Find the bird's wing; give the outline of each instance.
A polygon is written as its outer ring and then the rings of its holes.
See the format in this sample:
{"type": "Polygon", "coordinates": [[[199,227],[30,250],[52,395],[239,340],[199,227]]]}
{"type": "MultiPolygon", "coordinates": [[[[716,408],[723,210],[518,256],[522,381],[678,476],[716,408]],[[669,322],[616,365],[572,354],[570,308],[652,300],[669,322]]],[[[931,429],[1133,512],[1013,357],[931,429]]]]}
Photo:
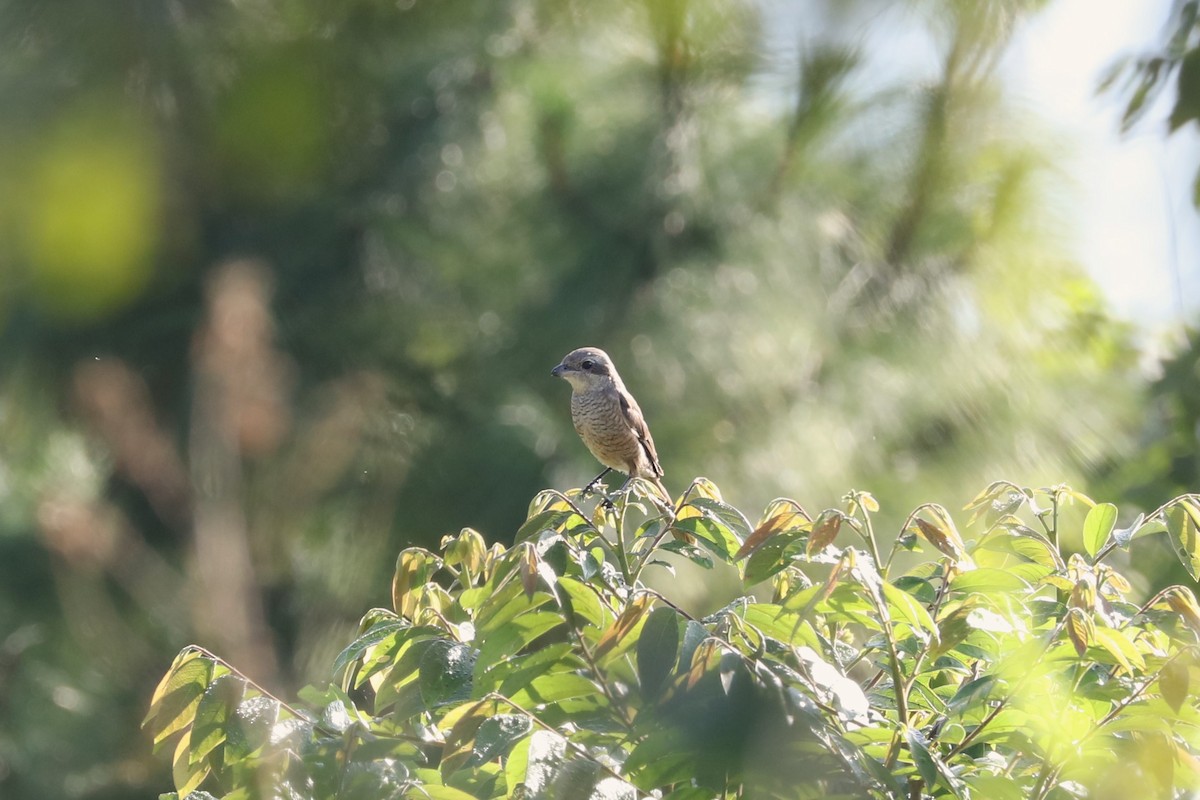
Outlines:
{"type": "Polygon", "coordinates": [[[640,409],[633,397],[626,391],[620,391],[619,396],[621,409],[628,424],[635,434],[651,468],[655,475],[662,476],[664,473],[660,465],[654,443],[648,427],[640,409]]]}

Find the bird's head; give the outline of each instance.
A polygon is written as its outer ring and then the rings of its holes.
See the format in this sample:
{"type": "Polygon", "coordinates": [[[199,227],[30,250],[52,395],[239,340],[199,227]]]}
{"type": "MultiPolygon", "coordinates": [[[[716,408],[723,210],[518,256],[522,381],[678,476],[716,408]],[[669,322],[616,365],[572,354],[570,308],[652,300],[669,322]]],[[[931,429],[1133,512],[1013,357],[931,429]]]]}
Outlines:
{"type": "Polygon", "coordinates": [[[567,380],[575,391],[585,391],[590,388],[619,381],[614,365],[608,355],[598,348],[586,347],[574,350],[565,356],[560,364],[551,371],[551,375],[567,380]]]}

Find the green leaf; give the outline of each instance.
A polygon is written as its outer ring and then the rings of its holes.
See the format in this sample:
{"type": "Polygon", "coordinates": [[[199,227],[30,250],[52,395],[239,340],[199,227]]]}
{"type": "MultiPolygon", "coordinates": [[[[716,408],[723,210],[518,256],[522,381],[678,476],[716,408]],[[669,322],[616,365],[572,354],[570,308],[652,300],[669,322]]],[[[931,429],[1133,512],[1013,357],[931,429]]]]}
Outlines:
{"type": "Polygon", "coordinates": [[[938,784],[949,790],[952,795],[958,798],[969,798],[970,794],[966,786],[930,747],[927,739],[921,731],[910,727],[905,730],[906,740],[914,759],[915,766],[929,789],[938,784]]]}
{"type": "Polygon", "coordinates": [[[914,598],[906,592],[885,580],[882,584],[883,594],[892,610],[899,612],[900,617],[912,627],[915,632],[926,637],[932,637],[936,644],[939,634],[937,627],[926,609],[914,598]]]}
{"type": "Polygon", "coordinates": [[[153,696],[150,709],[142,723],[143,727],[152,722],[153,743],[157,745],[192,724],[197,708],[212,677],[215,665],[211,659],[188,647],[177,656],[171,668],[160,682],[153,696]]]}
{"type": "Polygon", "coordinates": [[[1178,713],[1189,695],[1190,685],[1190,670],[1187,664],[1175,659],[1163,665],[1158,680],[1159,688],[1163,698],[1172,709],[1178,713]]]}
{"type": "Polygon", "coordinates": [[[601,632],[607,630],[615,619],[615,615],[604,607],[596,590],[591,585],[569,577],[560,577],[557,583],[570,601],[570,619],[575,628],[582,628],[585,621],[601,632]]]}
{"type": "Polygon", "coordinates": [[[391,616],[389,611],[389,618],[379,620],[371,624],[365,632],[357,638],[340,653],[335,660],[333,670],[335,674],[339,674],[351,663],[361,658],[365,651],[403,630],[412,628],[410,623],[396,616],[391,616]]]}
{"type": "Polygon", "coordinates": [[[679,646],[679,616],[671,607],[662,606],[653,610],[647,618],[637,642],[637,669],[641,693],[644,699],[651,700],[659,695],[665,681],[676,665],[679,646]]]}
{"type": "Polygon", "coordinates": [[[408,790],[404,796],[405,800],[478,800],[475,796],[455,788],[442,785],[430,784],[421,784],[408,790]]]}
{"type": "Polygon", "coordinates": [[[694,535],[698,542],[726,563],[732,563],[742,547],[742,541],[751,533],[749,521],[736,509],[715,499],[700,497],[690,501],[682,508],[671,528],[694,535]]]}
{"type": "Polygon", "coordinates": [[[712,569],[714,565],[713,559],[702,549],[685,541],[671,540],[660,545],[659,549],[678,554],[704,569],[712,569]]]}
{"type": "Polygon", "coordinates": [[[203,783],[210,773],[210,768],[206,762],[193,763],[190,757],[189,737],[185,734],[177,743],[172,766],[172,776],[177,792],[182,796],[186,797],[203,783]]]}
{"type": "Polygon", "coordinates": [[[709,634],[708,629],[702,624],[694,620],[688,620],[685,626],[677,667],[680,671],[689,669],[696,649],[709,634]]]}
{"type": "Polygon", "coordinates": [[[277,722],[280,709],[280,702],[271,697],[259,695],[242,701],[235,710],[226,729],[226,761],[248,758],[257,754],[270,738],[272,729],[277,722]]]}
{"type": "Polygon", "coordinates": [[[985,594],[996,592],[1024,592],[1029,590],[1030,586],[1026,581],[1006,570],[991,568],[979,568],[958,574],[951,583],[951,591],[985,594]]]}
{"type": "MultiPolygon", "coordinates": [[[[509,706],[501,701],[489,698],[468,706],[465,713],[459,716],[446,736],[440,767],[441,773],[447,781],[455,771],[476,767],[506,755],[513,746],[532,731],[533,723],[526,715],[518,713],[497,713],[500,708],[509,706]]],[[[443,719],[443,725],[451,715],[443,719]]]]}
{"type": "Polygon", "coordinates": [[[657,735],[644,737],[631,751],[623,766],[623,770],[639,788],[646,792],[674,783],[690,782],[696,776],[697,766],[694,740],[677,729],[668,728],[657,735]]]}
{"type": "MultiPolygon", "coordinates": [[[[504,775],[507,788],[507,797],[512,798],[524,796],[528,796],[526,778],[528,770],[530,748],[533,735],[520,739],[512,748],[504,765],[504,775]],[[524,795],[518,794],[520,790],[524,795]]],[[[534,736],[540,731],[534,731],[534,736]]]]}
{"type": "Polygon", "coordinates": [[[999,679],[993,675],[984,675],[963,683],[947,703],[947,707],[950,712],[960,716],[965,714],[986,701],[994,687],[999,683],[999,679]]]}
{"type": "Polygon", "coordinates": [[[537,798],[548,797],[555,778],[565,760],[567,751],[567,741],[560,735],[543,730],[534,731],[530,738],[527,753],[527,767],[521,782],[525,785],[526,797],[537,798]]]}
{"type": "Polygon", "coordinates": [[[500,714],[486,720],[480,727],[475,737],[474,755],[480,764],[506,755],[516,743],[532,732],[533,722],[523,714],[500,714]]]}
{"type": "Polygon", "coordinates": [[[1166,514],[1168,531],[1174,543],[1177,556],[1193,580],[1200,580],[1200,536],[1197,529],[1200,524],[1200,511],[1193,503],[1182,499],[1170,507],[1166,514]]]}
{"type": "Polygon", "coordinates": [[[931,788],[938,784],[938,771],[928,747],[927,739],[919,730],[909,727],[905,731],[906,740],[915,765],[926,786],[931,788]]]}
{"type": "Polygon", "coordinates": [[[583,663],[581,658],[575,653],[571,643],[561,642],[544,647],[526,655],[515,657],[495,665],[486,665],[481,677],[476,679],[475,693],[478,697],[493,690],[508,697],[541,675],[573,671],[581,667],[583,663]]]}
{"type": "Polygon", "coordinates": [[[460,702],[471,697],[473,674],[478,651],[466,645],[446,640],[439,640],[432,643],[425,651],[421,659],[419,671],[419,681],[421,696],[426,708],[430,710],[442,705],[460,702]]]}
{"type": "Polygon", "coordinates": [[[1083,534],[1083,541],[1085,549],[1089,556],[1094,558],[1107,542],[1115,525],[1117,517],[1117,507],[1110,503],[1101,503],[1090,509],[1085,519],[1083,534]]]}
{"type": "Polygon", "coordinates": [[[537,638],[562,625],[564,620],[562,614],[556,611],[531,611],[510,621],[492,632],[482,640],[479,656],[476,663],[476,673],[518,653],[537,638]]]}
{"type": "Polygon", "coordinates": [[[226,727],[231,714],[241,702],[246,686],[246,681],[238,675],[227,674],[215,678],[206,689],[198,706],[190,737],[190,759],[193,764],[197,763],[226,740],[226,727]]]}
{"type": "Polygon", "coordinates": [[[1094,643],[1109,652],[1128,675],[1132,676],[1135,671],[1135,667],[1140,671],[1145,669],[1144,658],[1134,645],[1121,631],[1097,626],[1094,630],[1094,643]]]}
{"type": "Polygon", "coordinates": [[[596,695],[599,691],[595,683],[582,675],[574,673],[561,672],[541,676],[531,681],[528,685],[511,695],[512,701],[524,709],[536,709],[568,699],[596,695]]]}
{"type": "Polygon", "coordinates": [[[1181,61],[1177,77],[1176,98],[1169,120],[1169,128],[1172,133],[1187,122],[1200,119],[1200,49],[1190,49],[1181,61]]]}

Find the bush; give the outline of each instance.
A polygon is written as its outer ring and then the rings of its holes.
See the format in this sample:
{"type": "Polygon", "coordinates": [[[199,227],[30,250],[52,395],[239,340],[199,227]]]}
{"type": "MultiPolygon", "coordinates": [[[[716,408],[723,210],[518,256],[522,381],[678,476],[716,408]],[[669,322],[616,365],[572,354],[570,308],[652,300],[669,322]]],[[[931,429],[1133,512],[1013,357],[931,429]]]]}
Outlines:
{"type": "Polygon", "coordinates": [[[196,646],[182,651],[156,690],[146,722],[157,748],[174,752],[175,798],[560,798],[567,800],[856,797],[922,798],[1170,797],[1200,789],[1200,711],[1193,689],[1200,684],[1196,648],[1200,611],[1191,589],[1171,585],[1136,605],[1129,581],[1104,562],[1142,536],[1166,532],[1193,578],[1200,563],[1200,495],[1185,495],[1119,529],[1114,505],[1096,503],[1064,486],[1032,490],[997,481],[966,506],[977,538],[965,543],[946,509],[930,503],[911,513],[885,558],[872,525],[877,505],[865,492],[847,494],[844,508],[811,516],[794,500],[775,500],[754,527],[708,481],[699,478],[677,502],[673,521],[648,502],[641,483],[588,511],[577,493],[542,492],[511,547],[490,546],[472,529],[443,539],[440,554],[413,547],[398,555],[390,610],[373,609],[332,668],[336,685],[302,690],[297,704],[275,698],[216,656],[196,646]],[[650,567],[669,569],[666,552],[703,565],[735,564],[749,593],[703,619],[693,618],[640,580],[650,567]],[[1068,503],[1090,510],[1074,530],[1085,552],[1067,554],[1060,545],[1060,512],[1068,503]],[[929,553],[912,568],[896,576],[895,556],[910,549],[929,553]]]}

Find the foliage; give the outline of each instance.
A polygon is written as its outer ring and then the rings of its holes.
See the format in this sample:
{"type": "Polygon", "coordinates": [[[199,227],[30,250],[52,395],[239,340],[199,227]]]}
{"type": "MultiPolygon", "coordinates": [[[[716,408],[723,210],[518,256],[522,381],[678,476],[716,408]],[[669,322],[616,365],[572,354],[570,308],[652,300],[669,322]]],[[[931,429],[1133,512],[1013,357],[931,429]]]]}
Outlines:
{"type": "MultiPolygon", "coordinates": [[[[1173,92],[1168,122],[1169,131],[1173,133],[1182,127],[1200,122],[1200,4],[1195,0],[1175,0],[1162,44],[1155,52],[1118,61],[1100,85],[1103,90],[1122,92],[1128,97],[1121,127],[1127,131],[1146,115],[1162,92],[1173,92]]],[[[1200,175],[1193,191],[1193,203],[1200,206],[1200,175]]]]}
{"type": "Polygon", "coordinates": [[[408,547],[397,558],[391,609],[372,609],[333,666],[334,685],[301,691],[301,706],[276,699],[220,658],[196,646],[184,649],[158,686],[146,721],[158,750],[173,754],[176,796],[242,798],[301,796],[336,798],[621,798],[802,797],[959,798],[1177,797],[1200,789],[1199,606],[1190,588],[1170,585],[1138,605],[1128,580],[1107,562],[1146,535],[1166,535],[1194,580],[1200,567],[1200,495],[1185,494],[1119,528],[1117,508],[1062,486],[1031,490],[1003,481],[990,485],[966,507],[975,537],[966,541],[946,508],[927,503],[909,514],[893,547],[881,557],[872,495],[851,491],[841,507],[812,516],[791,499],[773,500],[754,527],[706,479],[696,479],[668,515],[646,502],[641,483],[588,509],[577,493],[541,492],[511,547],[491,545],[474,529],[444,538],[439,552],[408,547]],[[693,618],[643,582],[644,574],[681,557],[706,566],[735,565],[747,593],[708,617],[693,618]],[[918,548],[925,554],[902,573],[898,555],[918,548]],[[1068,510],[1084,511],[1076,530],[1067,530],[1068,510]],[[1070,552],[1060,542],[1077,535],[1083,552],[1070,552]]]}
{"type": "MultiPolygon", "coordinates": [[[[1122,455],[1135,411],[1129,339],[1058,244],[1066,239],[1046,201],[1061,176],[1023,113],[1007,104],[994,70],[1012,36],[1041,0],[852,0],[762,3],[745,0],[338,0],[143,2],[139,0],[2,0],[0,13],[0,531],[0,796],[19,799],[131,800],[162,781],[135,732],[149,674],[186,642],[200,641],[283,695],[317,678],[389,577],[392,553],[463,527],[513,532],[537,487],[576,485],[593,466],[569,425],[564,387],[545,373],[571,347],[592,342],[611,351],[651,422],[672,490],[677,476],[707,473],[749,508],[785,491],[830,506],[846,485],[870,485],[887,509],[907,509],[927,496],[964,497],[996,473],[1082,485],[1092,464],[1122,455]]],[[[693,611],[733,579],[678,582],[693,611]]]]}

